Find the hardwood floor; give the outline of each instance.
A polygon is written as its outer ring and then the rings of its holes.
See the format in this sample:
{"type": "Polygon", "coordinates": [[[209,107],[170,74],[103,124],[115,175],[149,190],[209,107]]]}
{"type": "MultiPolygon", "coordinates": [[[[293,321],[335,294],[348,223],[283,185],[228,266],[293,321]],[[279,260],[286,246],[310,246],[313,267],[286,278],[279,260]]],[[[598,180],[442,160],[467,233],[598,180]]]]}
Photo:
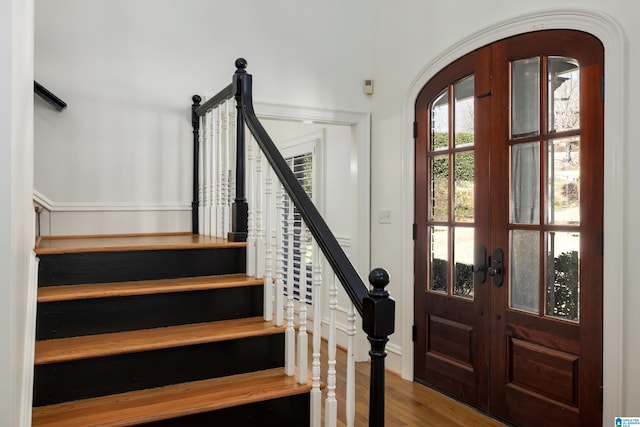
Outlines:
{"type": "MultiPolygon", "coordinates": [[[[450,427],[454,426],[465,427],[498,427],[506,425],[489,417],[466,405],[458,402],[427,387],[414,382],[408,381],[393,373],[387,371],[385,387],[386,391],[385,422],[386,427],[399,427],[404,426],[419,427],[450,427]]],[[[356,363],[356,405],[355,426],[360,427],[368,426],[370,364],[366,362],[356,363]]],[[[345,426],[345,404],[344,400],[346,372],[346,353],[342,350],[338,350],[338,362],[337,366],[338,382],[337,390],[338,406],[338,426],[345,426]]]]}

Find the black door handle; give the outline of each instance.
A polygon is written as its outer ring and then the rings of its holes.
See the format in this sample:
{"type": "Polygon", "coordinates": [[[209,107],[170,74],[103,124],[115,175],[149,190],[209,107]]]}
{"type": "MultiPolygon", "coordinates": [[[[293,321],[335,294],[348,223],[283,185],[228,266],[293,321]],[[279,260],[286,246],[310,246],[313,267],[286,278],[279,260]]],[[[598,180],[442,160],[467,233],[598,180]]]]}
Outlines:
{"type": "Polygon", "coordinates": [[[493,277],[493,283],[498,287],[502,286],[503,282],[503,273],[504,275],[503,266],[503,253],[502,249],[498,248],[493,251],[493,252],[488,270],[489,275],[493,277]]]}
{"type": "Polygon", "coordinates": [[[473,273],[477,275],[477,280],[478,278],[479,283],[486,283],[487,266],[486,262],[487,258],[486,249],[483,245],[477,248],[476,254],[476,258],[474,264],[472,268],[473,273]]]}

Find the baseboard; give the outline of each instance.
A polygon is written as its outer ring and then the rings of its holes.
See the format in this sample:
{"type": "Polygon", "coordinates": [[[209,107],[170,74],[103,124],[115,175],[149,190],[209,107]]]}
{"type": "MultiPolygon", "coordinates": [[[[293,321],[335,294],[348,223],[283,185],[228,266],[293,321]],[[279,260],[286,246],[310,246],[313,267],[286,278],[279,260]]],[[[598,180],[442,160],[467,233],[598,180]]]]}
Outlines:
{"type": "Polygon", "coordinates": [[[387,355],[385,362],[386,369],[395,373],[401,376],[403,363],[402,352],[402,348],[398,345],[394,343],[388,343],[386,347],[387,355]]]}

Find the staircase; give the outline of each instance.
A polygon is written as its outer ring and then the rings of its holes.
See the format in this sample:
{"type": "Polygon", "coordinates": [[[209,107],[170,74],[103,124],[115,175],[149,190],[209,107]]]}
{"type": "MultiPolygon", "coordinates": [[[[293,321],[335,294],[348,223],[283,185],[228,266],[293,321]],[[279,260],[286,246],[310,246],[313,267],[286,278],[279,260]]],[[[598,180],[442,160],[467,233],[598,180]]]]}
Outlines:
{"type": "Polygon", "coordinates": [[[284,328],[263,320],[263,282],[245,275],[245,244],[189,234],[43,239],[35,249],[40,259],[34,381],[33,426],[89,427],[94,426],[280,426],[309,426],[309,385],[296,383],[295,377],[284,376],[284,328]]]}

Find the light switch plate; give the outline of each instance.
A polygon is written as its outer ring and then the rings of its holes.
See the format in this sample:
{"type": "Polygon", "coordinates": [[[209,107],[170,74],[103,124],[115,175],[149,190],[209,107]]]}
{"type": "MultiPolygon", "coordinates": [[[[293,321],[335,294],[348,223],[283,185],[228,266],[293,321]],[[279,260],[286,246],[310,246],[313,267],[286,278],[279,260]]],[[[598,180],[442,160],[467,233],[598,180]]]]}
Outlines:
{"type": "Polygon", "coordinates": [[[380,209],[378,215],[378,223],[381,224],[390,224],[391,222],[391,211],[387,209],[380,209]]]}

